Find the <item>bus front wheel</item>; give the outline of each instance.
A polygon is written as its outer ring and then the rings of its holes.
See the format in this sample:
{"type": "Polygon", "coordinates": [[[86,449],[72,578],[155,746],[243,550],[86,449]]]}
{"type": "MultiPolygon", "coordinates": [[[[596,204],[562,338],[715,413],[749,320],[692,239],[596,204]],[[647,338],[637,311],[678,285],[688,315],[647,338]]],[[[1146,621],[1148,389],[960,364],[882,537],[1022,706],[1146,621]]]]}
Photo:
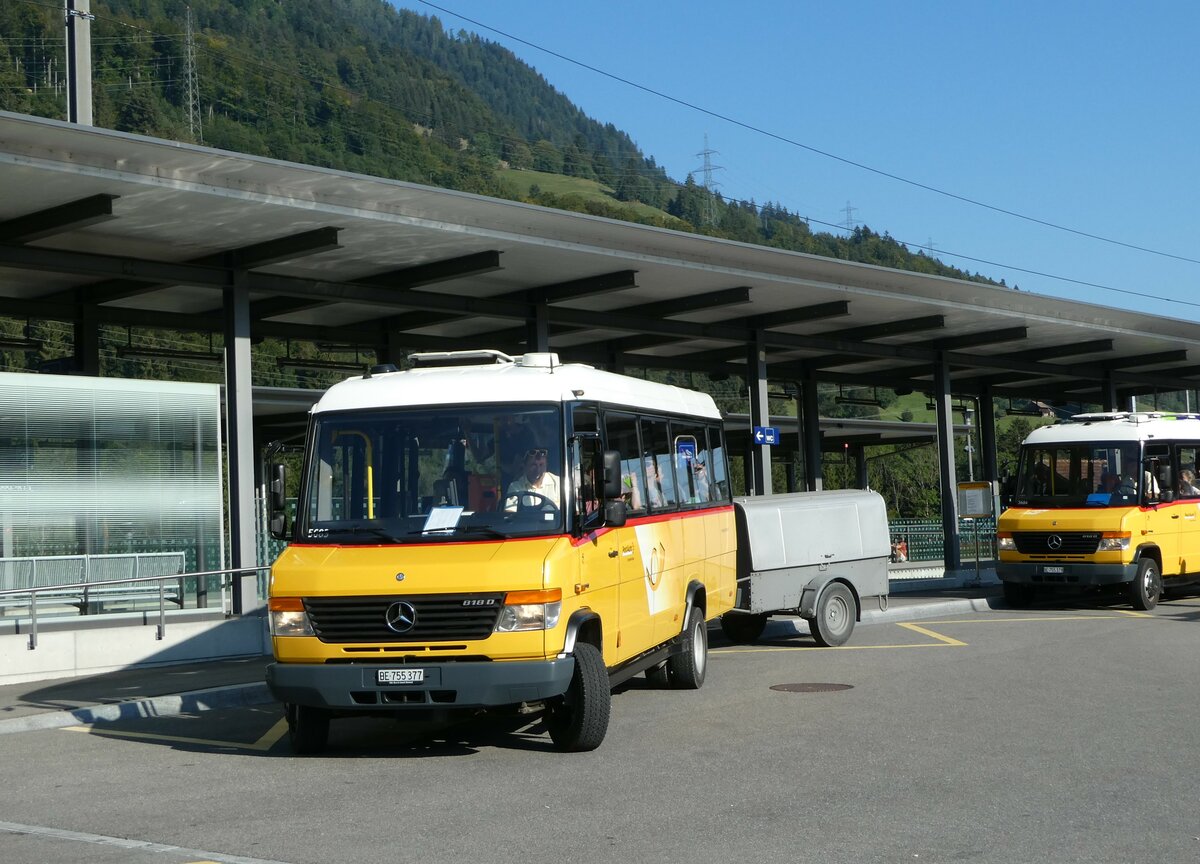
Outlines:
{"type": "Polygon", "coordinates": [[[609,678],[600,650],[590,643],[582,642],[576,644],[574,651],[575,668],[567,692],[560,699],[548,706],[545,722],[551,738],[559,750],[571,752],[591,751],[597,748],[605,737],[610,718],[611,694],[609,678]]]}
{"type": "Polygon", "coordinates": [[[1134,610],[1149,611],[1155,608],[1162,593],[1162,578],[1156,561],[1150,558],[1143,558],[1139,563],[1136,577],[1130,586],[1130,600],[1134,610]]]}
{"type": "Polygon", "coordinates": [[[299,755],[308,755],[322,752],[327,745],[330,721],[329,712],[321,708],[292,704],[287,704],[286,711],[289,739],[293,752],[299,755]]]}
{"type": "Polygon", "coordinates": [[[1003,585],[1003,596],[1006,603],[1013,608],[1026,608],[1034,602],[1035,590],[1032,585],[1005,581],[1003,585]]]}

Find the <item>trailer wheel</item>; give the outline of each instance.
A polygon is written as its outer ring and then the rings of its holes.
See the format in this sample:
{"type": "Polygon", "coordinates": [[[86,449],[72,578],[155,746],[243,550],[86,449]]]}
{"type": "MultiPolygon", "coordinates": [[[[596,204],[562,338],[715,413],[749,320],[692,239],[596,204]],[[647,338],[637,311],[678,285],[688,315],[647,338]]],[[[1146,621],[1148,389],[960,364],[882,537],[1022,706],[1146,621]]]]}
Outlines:
{"type": "Polygon", "coordinates": [[[721,616],[720,623],[723,634],[734,643],[746,643],[753,642],[761,636],[765,628],[769,616],[765,614],[743,614],[730,612],[721,616]]]}
{"type": "Polygon", "coordinates": [[[287,704],[285,709],[290,744],[294,753],[301,755],[310,755],[322,752],[327,746],[330,721],[330,715],[327,710],[310,706],[287,704]]]}
{"type": "Polygon", "coordinates": [[[822,592],[817,603],[814,617],[810,622],[810,629],[815,642],[824,647],[835,647],[846,643],[852,633],[857,615],[857,609],[855,599],[844,583],[832,582],[822,592]]]}
{"type": "Polygon", "coordinates": [[[570,752],[590,751],[596,749],[604,739],[609,722],[611,703],[611,692],[608,675],[600,650],[590,643],[581,642],[576,644],[574,651],[575,668],[569,687],[563,697],[548,706],[545,722],[551,738],[558,750],[570,752]]]}
{"type": "Polygon", "coordinates": [[[706,672],[708,647],[707,640],[707,627],[703,613],[698,607],[692,607],[680,643],[680,652],[669,657],[666,663],[673,689],[699,689],[703,684],[706,672]]]}
{"type": "Polygon", "coordinates": [[[1162,580],[1157,563],[1152,559],[1147,557],[1140,560],[1136,576],[1130,587],[1129,593],[1131,603],[1134,609],[1144,611],[1149,611],[1155,608],[1162,593],[1162,580]]]}
{"type": "Polygon", "coordinates": [[[1006,603],[1013,608],[1026,608],[1034,602],[1035,590],[1032,585],[1004,581],[1003,586],[1003,596],[1006,603]]]}

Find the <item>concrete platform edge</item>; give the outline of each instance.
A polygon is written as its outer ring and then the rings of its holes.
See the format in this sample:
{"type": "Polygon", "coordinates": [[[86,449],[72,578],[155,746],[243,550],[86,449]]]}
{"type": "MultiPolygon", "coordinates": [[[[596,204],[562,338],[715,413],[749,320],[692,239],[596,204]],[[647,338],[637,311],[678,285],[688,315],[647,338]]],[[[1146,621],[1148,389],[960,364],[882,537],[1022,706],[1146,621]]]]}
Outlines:
{"type": "Polygon", "coordinates": [[[176,694],[171,694],[125,702],[87,707],[66,711],[58,711],[15,718],[0,721],[0,734],[61,728],[76,725],[88,725],[106,721],[161,716],[170,716],[185,713],[271,703],[273,699],[265,683],[251,683],[176,694]]]}

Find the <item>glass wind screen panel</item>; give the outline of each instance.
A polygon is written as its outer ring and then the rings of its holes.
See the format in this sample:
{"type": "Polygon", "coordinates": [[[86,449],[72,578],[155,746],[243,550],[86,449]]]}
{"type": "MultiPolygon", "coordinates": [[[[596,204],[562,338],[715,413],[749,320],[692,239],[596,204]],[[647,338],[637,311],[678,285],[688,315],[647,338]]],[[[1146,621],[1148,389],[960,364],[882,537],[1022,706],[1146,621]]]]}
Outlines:
{"type": "Polygon", "coordinates": [[[298,536],[302,541],[347,543],[422,542],[441,540],[492,540],[509,536],[561,532],[566,499],[562,418],[559,407],[511,404],[498,406],[476,405],[431,409],[372,410],[319,415],[314,422],[299,514],[298,536]]]}
{"type": "Polygon", "coordinates": [[[0,373],[0,557],[183,551],[190,569],[217,569],[223,560],[222,524],[223,500],[220,449],[220,393],[217,385],[0,373]]]}

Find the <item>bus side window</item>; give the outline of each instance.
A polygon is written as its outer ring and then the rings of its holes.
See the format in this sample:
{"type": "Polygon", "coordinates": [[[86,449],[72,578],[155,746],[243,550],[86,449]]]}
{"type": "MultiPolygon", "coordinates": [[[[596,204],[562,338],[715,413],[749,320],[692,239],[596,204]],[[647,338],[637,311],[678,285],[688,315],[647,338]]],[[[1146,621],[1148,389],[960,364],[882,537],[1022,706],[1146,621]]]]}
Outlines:
{"type": "Polygon", "coordinates": [[[642,469],[636,419],[631,415],[605,412],[606,448],[619,451],[622,456],[621,468],[623,495],[629,513],[645,513],[647,501],[645,479],[642,469]]]}
{"type": "Polygon", "coordinates": [[[708,427],[709,451],[710,457],[707,463],[707,472],[709,476],[709,500],[727,502],[732,498],[726,468],[726,455],[720,426],[713,425],[708,427]]]}

